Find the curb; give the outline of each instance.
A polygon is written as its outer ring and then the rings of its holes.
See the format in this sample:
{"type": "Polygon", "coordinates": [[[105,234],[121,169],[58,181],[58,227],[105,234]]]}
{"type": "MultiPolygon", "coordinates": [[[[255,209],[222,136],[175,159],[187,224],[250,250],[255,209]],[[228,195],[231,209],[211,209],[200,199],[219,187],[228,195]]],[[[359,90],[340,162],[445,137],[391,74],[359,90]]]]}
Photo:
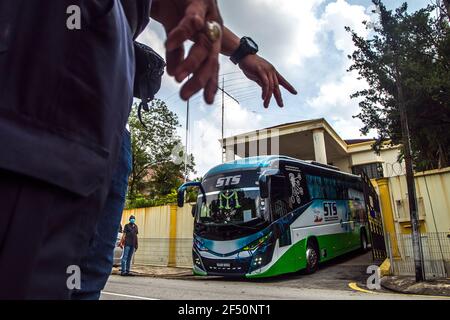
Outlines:
{"type": "MultiPolygon", "coordinates": [[[[420,292],[408,290],[410,288],[403,289],[403,290],[393,284],[388,283],[387,278],[388,277],[383,277],[381,280],[381,287],[395,293],[406,295],[426,296],[433,297],[442,297],[450,299],[450,295],[439,292],[440,291],[434,292],[429,292],[426,288],[420,292]]],[[[428,290],[432,290],[431,288],[428,290]]]]}

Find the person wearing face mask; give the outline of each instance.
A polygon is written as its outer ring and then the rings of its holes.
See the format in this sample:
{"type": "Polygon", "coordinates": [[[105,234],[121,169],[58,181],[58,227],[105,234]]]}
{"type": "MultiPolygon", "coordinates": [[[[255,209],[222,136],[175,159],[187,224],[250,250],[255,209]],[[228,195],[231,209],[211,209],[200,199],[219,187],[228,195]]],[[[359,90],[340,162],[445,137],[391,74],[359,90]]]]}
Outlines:
{"type": "Polygon", "coordinates": [[[137,221],[133,215],[129,219],[129,223],[124,226],[123,233],[123,254],[121,262],[121,276],[131,276],[130,269],[132,258],[134,253],[138,248],[138,227],[135,222],[137,221]]]}

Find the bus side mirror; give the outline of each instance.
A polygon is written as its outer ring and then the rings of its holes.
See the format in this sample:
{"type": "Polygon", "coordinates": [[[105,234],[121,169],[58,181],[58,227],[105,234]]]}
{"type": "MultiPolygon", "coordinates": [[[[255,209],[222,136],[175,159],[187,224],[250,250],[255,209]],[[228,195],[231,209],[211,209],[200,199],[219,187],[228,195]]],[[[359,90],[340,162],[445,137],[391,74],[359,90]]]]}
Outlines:
{"type": "Polygon", "coordinates": [[[268,175],[263,174],[259,177],[259,181],[260,197],[263,198],[268,198],[269,194],[269,181],[270,179],[268,175]]]}
{"type": "Polygon", "coordinates": [[[192,205],[192,207],[191,211],[192,217],[195,217],[197,206],[197,204],[193,204],[195,205],[192,205]]]}
{"type": "Polygon", "coordinates": [[[202,182],[195,181],[191,181],[193,182],[189,182],[185,183],[178,188],[177,193],[177,204],[180,208],[184,206],[185,196],[185,191],[186,191],[188,187],[195,187],[199,188],[203,196],[203,201],[206,202],[206,195],[203,187],[201,183],[202,182]]]}
{"type": "Polygon", "coordinates": [[[182,190],[178,190],[177,197],[177,203],[178,207],[182,208],[184,205],[184,199],[185,189],[183,188],[182,190]]]}

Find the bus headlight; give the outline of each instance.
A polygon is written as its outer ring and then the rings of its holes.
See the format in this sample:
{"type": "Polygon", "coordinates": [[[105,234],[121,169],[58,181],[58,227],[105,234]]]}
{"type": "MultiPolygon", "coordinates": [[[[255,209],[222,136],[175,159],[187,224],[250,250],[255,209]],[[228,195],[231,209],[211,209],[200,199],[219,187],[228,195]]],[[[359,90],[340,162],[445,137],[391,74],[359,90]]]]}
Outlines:
{"type": "Polygon", "coordinates": [[[270,263],[272,256],[272,250],[269,250],[266,246],[267,250],[258,251],[253,257],[249,270],[249,272],[259,269],[265,266],[270,263]]]}

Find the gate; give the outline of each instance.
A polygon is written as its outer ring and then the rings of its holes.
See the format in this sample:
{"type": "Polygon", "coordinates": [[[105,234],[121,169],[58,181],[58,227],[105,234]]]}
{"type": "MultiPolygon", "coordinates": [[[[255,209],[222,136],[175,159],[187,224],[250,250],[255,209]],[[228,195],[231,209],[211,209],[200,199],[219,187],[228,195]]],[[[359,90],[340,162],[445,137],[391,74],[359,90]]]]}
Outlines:
{"type": "Polygon", "coordinates": [[[386,259],[387,255],[384,231],[381,212],[380,207],[378,195],[370,180],[367,175],[363,172],[361,172],[361,176],[364,183],[364,194],[366,207],[366,211],[368,216],[368,222],[370,234],[370,243],[371,241],[373,260],[382,260],[386,259]]]}

